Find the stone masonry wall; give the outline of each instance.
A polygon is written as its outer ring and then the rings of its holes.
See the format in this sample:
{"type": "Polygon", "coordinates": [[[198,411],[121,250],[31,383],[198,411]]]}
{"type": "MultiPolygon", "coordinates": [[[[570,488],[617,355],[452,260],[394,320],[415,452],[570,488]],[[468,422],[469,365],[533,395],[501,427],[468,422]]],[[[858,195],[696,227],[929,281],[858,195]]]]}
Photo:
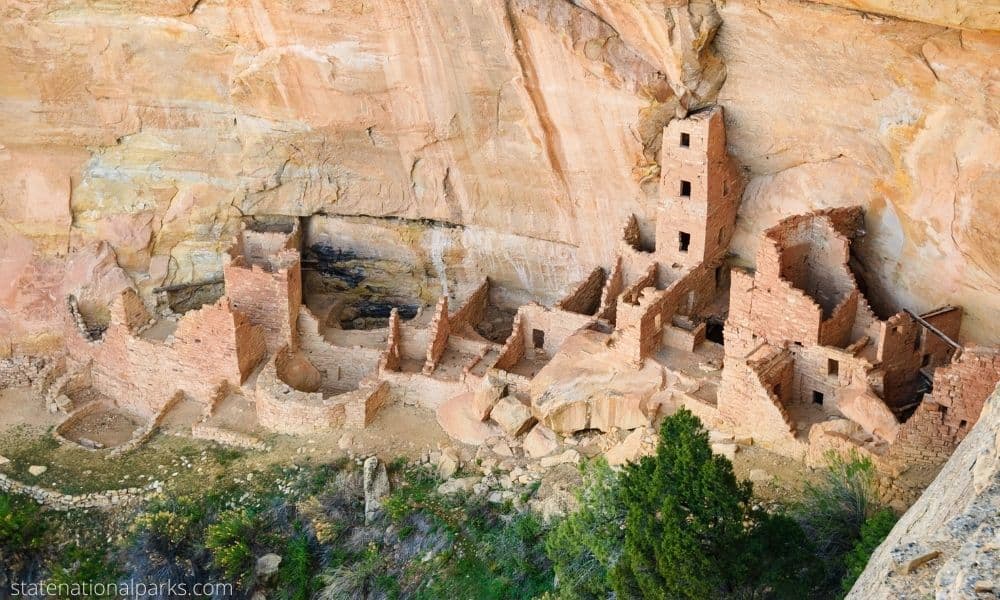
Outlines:
{"type": "Polygon", "coordinates": [[[614,266],[602,289],[600,305],[597,316],[608,321],[613,324],[616,322],[616,316],[617,300],[624,287],[624,280],[622,264],[622,258],[619,254],[615,260],[614,266]]]}
{"type": "Polygon", "coordinates": [[[431,332],[431,336],[426,353],[426,359],[423,368],[423,373],[427,375],[431,374],[447,348],[448,341],[451,331],[448,312],[448,301],[447,296],[442,296],[439,300],[429,328],[431,332]]]}
{"type": "Polygon", "coordinates": [[[954,449],[964,438],[978,420],[985,402],[1000,380],[1000,350],[974,347],[964,350],[951,365],[935,369],[933,393],[921,402],[916,411],[900,428],[896,441],[890,449],[889,462],[898,467],[915,464],[939,465],[946,461],[954,449]]]}
{"type": "Polygon", "coordinates": [[[481,322],[484,317],[486,309],[489,303],[490,295],[490,283],[488,279],[485,279],[466,300],[464,304],[453,314],[449,316],[449,322],[452,331],[458,331],[467,326],[474,326],[481,322]]]}
{"type": "Polygon", "coordinates": [[[231,300],[233,308],[246,314],[252,322],[263,327],[269,354],[286,345],[297,347],[297,331],[296,324],[301,303],[301,273],[298,252],[286,249],[280,256],[281,268],[272,271],[255,264],[250,264],[242,257],[237,257],[226,263],[223,268],[227,295],[231,300]]]}
{"type": "Polygon", "coordinates": [[[322,391],[327,395],[349,391],[357,388],[361,381],[376,371],[383,353],[374,348],[355,346],[348,348],[331,345],[320,335],[318,319],[304,306],[299,315],[300,349],[317,370],[322,374],[322,391]]]}
{"type": "Polygon", "coordinates": [[[251,325],[245,316],[232,310],[225,296],[216,303],[185,314],[180,320],[172,339],[165,342],[150,340],[132,335],[125,326],[112,324],[99,341],[89,341],[77,333],[71,323],[65,340],[71,361],[78,365],[91,361],[92,384],[96,389],[124,407],[147,417],[155,413],[177,390],[183,390],[199,401],[206,402],[215,387],[224,381],[239,386],[264,355],[265,349],[263,334],[259,327],[251,325]]]}
{"type": "Polygon", "coordinates": [[[33,382],[40,374],[46,362],[40,358],[18,357],[0,359],[0,389],[8,387],[19,387],[30,386],[33,382]]]}
{"type": "Polygon", "coordinates": [[[401,366],[400,331],[400,320],[398,308],[391,308],[388,325],[388,334],[386,342],[386,348],[379,361],[378,372],[389,371],[399,371],[401,366]]]}
{"type": "Polygon", "coordinates": [[[740,434],[752,436],[755,442],[775,451],[794,456],[803,456],[806,447],[795,440],[796,427],[784,406],[791,393],[793,370],[793,359],[789,352],[765,346],[758,350],[745,361],[727,361],[727,368],[723,371],[718,402],[719,414],[740,434]]]}
{"type": "Polygon", "coordinates": [[[494,364],[494,368],[506,371],[510,370],[525,356],[525,333],[522,324],[522,312],[519,310],[516,314],[513,322],[511,335],[510,335],[501,349],[500,354],[494,364]]]}
{"type": "Polygon", "coordinates": [[[562,299],[554,307],[562,310],[587,315],[595,315],[600,307],[602,293],[605,281],[605,271],[599,267],[592,271],[586,279],[581,282],[562,299]]]}

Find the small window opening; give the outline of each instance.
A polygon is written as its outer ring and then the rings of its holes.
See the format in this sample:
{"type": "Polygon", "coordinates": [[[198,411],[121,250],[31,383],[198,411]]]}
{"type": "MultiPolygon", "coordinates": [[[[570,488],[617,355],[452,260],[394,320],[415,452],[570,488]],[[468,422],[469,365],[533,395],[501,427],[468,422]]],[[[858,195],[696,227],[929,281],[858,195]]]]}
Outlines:
{"type": "Polygon", "coordinates": [[[931,359],[931,355],[929,354],[924,354],[922,360],[922,367],[925,367],[930,365],[931,359]]]}
{"type": "Polygon", "coordinates": [[[824,399],[824,394],[821,392],[813,390],[812,393],[812,399],[813,403],[822,406],[824,399]]]}
{"type": "Polygon", "coordinates": [[[966,427],[967,425],[967,421],[965,420],[961,420],[959,424],[959,428],[961,429],[966,427]]]}
{"type": "Polygon", "coordinates": [[[532,339],[533,347],[537,349],[544,347],[544,340],[545,338],[544,331],[539,329],[532,329],[532,339]]]}
{"type": "Polygon", "coordinates": [[[827,364],[828,368],[828,375],[835,376],[839,374],[839,362],[834,359],[829,359],[827,364]]]}
{"type": "Polygon", "coordinates": [[[680,196],[685,197],[691,197],[691,181],[681,180],[680,185],[680,196]]]}
{"type": "Polygon", "coordinates": [[[679,252],[688,252],[691,237],[689,233],[681,231],[683,232],[679,232],[679,252]]]}
{"type": "Polygon", "coordinates": [[[686,133],[680,133],[680,147],[690,147],[690,134],[686,133]]]}
{"type": "Polygon", "coordinates": [[[919,331],[914,340],[914,344],[913,348],[915,352],[919,351],[921,347],[921,333],[920,335],[919,331]]]}
{"type": "Polygon", "coordinates": [[[781,398],[782,387],[780,382],[774,385],[773,392],[777,398],[781,398]]]}
{"type": "Polygon", "coordinates": [[[724,267],[720,266],[715,269],[715,284],[716,288],[720,287],[722,283],[723,273],[723,268],[724,267]]]}

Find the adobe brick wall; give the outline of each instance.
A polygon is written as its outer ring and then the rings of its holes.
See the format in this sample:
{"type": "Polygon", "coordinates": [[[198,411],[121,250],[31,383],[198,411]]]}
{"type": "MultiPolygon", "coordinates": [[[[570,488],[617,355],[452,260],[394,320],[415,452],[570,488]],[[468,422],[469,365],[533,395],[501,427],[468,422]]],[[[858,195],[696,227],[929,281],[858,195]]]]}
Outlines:
{"type": "Polygon", "coordinates": [[[468,326],[474,326],[480,323],[484,317],[486,309],[490,300],[490,291],[491,285],[488,277],[479,285],[456,312],[449,316],[450,327],[452,331],[459,331],[468,326]]]}
{"type": "Polygon", "coordinates": [[[933,392],[921,402],[916,411],[901,427],[895,443],[891,446],[888,463],[898,467],[914,464],[939,465],[945,462],[952,452],[977,422],[985,402],[1000,381],[1000,350],[975,347],[966,349],[949,365],[935,370],[933,392]]]}
{"type": "Polygon", "coordinates": [[[79,366],[91,361],[92,384],[95,388],[127,409],[145,416],[153,415],[178,390],[183,390],[200,402],[207,402],[214,388],[222,382],[240,385],[265,354],[264,336],[260,328],[250,324],[245,316],[233,310],[225,297],[215,303],[187,313],[181,317],[172,339],[162,342],[136,337],[123,325],[111,324],[99,341],[89,341],[78,333],[71,317],[67,315],[66,345],[71,362],[79,366]]]}
{"type": "Polygon", "coordinates": [[[616,312],[618,296],[622,293],[624,286],[624,280],[622,264],[622,258],[619,254],[615,260],[614,265],[609,276],[606,280],[602,289],[600,305],[597,316],[613,324],[616,322],[616,312]]]}
{"type": "Polygon", "coordinates": [[[594,269],[591,273],[563,298],[555,304],[555,308],[584,315],[595,315],[600,307],[602,294],[606,277],[605,271],[599,267],[594,269]]]}
{"type": "Polygon", "coordinates": [[[526,345],[525,342],[525,331],[522,323],[523,317],[520,309],[516,314],[513,322],[511,335],[510,335],[501,349],[500,354],[493,366],[497,369],[508,371],[521,361],[525,354],[526,345]]]}
{"type": "Polygon", "coordinates": [[[533,331],[537,329],[544,333],[544,343],[542,349],[550,356],[554,355],[568,338],[574,333],[596,322],[596,317],[555,309],[550,309],[534,303],[530,303],[521,307],[518,312],[520,319],[519,325],[523,331],[522,337],[525,353],[534,349],[533,331]]]}
{"type": "Polygon", "coordinates": [[[381,355],[378,367],[378,372],[389,371],[399,371],[401,363],[400,333],[400,318],[397,308],[391,308],[388,326],[388,333],[385,350],[381,355]]]}
{"type": "Polygon", "coordinates": [[[330,345],[319,332],[319,321],[307,307],[303,306],[299,314],[299,349],[322,375],[321,391],[328,395],[356,389],[360,382],[377,371],[382,352],[376,348],[357,346],[348,348],[330,345]]]}
{"type": "Polygon", "coordinates": [[[270,257],[265,265],[250,262],[241,255],[226,261],[223,268],[226,290],[234,308],[246,314],[254,324],[260,325],[264,329],[268,352],[273,353],[285,345],[297,346],[296,324],[301,304],[301,270],[298,252],[294,250],[282,250],[278,255],[270,257]]]}
{"type": "Polygon", "coordinates": [[[429,328],[431,333],[426,352],[426,359],[423,368],[423,373],[427,375],[431,374],[437,366],[439,360],[446,350],[451,330],[448,312],[448,296],[442,296],[438,302],[429,328]]]}

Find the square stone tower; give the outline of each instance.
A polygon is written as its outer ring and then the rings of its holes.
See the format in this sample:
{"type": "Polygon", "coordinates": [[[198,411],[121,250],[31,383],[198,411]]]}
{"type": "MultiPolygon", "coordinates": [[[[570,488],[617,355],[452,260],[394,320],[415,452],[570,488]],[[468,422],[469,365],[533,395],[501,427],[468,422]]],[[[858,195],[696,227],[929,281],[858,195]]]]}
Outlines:
{"type": "Polygon", "coordinates": [[[668,267],[684,269],[715,262],[724,256],[734,229],[739,196],[736,174],[730,166],[727,154],[723,109],[717,106],[691,114],[687,119],[675,119],[666,126],[663,133],[661,155],[661,188],[656,227],[656,260],[668,267]]]}

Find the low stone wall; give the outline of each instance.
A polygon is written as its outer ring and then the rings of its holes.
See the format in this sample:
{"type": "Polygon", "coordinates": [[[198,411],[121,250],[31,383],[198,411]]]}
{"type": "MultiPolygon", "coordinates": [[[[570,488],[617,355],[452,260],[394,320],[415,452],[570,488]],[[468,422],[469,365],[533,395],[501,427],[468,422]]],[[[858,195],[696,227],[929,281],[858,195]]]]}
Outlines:
{"type": "Polygon", "coordinates": [[[108,459],[123,455],[136,449],[145,443],[153,434],[173,407],[184,398],[185,394],[179,390],[174,395],[141,430],[135,433],[131,439],[118,447],[112,448],[106,457],[108,459]]]}
{"type": "Polygon", "coordinates": [[[161,490],[161,485],[158,481],[141,488],[128,488],[77,495],[64,494],[57,491],[21,483],[3,474],[0,474],[0,490],[10,493],[28,496],[40,504],[53,509],[63,511],[76,509],[109,508],[115,506],[131,505],[140,502],[161,490]]]}
{"type": "Polygon", "coordinates": [[[46,364],[44,360],[40,358],[20,357],[13,357],[11,358],[0,359],[0,389],[8,387],[23,387],[32,385],[45,368],[46,364]]]}
{"type": "Polygon", "coordinates": [[[346,395],[350,396],[344,405],[346,413],[345,426],[354,429],[363,429],[373,422],[378,412],[389,398],[389,385],[383,381],[363,385],[357,390],[346,395]]]}
{"type": "Polygon", "coordinates": [[[192,438],[213,441],[223,445],[246,449],[261,451],[267,450],[267,445],[258,439],[250,435],[220,428],[202,423],[198,423],[192,426],[192,438]]]}

